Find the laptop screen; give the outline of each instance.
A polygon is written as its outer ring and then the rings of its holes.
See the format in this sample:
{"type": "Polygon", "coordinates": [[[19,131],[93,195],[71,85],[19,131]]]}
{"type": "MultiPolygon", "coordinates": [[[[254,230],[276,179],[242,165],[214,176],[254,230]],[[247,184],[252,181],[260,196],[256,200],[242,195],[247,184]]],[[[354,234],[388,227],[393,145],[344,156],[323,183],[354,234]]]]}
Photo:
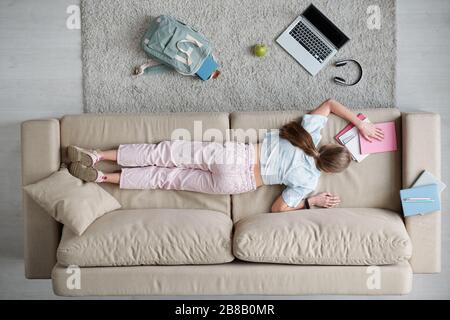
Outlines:
{"type": "Polygon", "coordinates": [[[305,18],[327,38],[331,42],[332,42],[337,49],[339,49],[350,39],[341,31],[323,14],[313,5],[310,5],[302,14],[304,18],[305,18]]]}

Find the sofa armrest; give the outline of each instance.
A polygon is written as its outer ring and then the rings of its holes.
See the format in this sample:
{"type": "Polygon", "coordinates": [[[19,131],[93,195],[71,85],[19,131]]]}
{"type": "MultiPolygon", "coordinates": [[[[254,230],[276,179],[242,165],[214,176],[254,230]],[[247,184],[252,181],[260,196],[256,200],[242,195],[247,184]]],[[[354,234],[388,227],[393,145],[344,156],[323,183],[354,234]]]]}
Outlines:
{"type": "MultiPolygon", "coordinates": [[[[50,278],[52,269],[56,262],[56,251],[60,237],[60,225],[26,194],[23,192],[23,206],[25,230],[24,254],[25,266],[25,276],[28,278],[50,278]]],[[[46,120],[34,120],[23,122],[21,128],[22,179],[22,186],[34,183],[50,175],[59,169],[60,165],[60,128],[58,119],[50,119],[46,120]]]]}
{"type": "MultiPolygon", "coordinates": [[[[440,115],[433,113],[415,112],[413,113],[402,113],[403,156],[402,171],[403,188],[409,188],[423,170],[427,170],[437,177],[441,178],[441,148],[440,125],[440,115]]],[[[406,227],[413,245],[413,253],[410,262],[414,273],[438,273],[441,269],[441,212],[435,212],[430,214],[407,217],[405,220],[406,227]]]]}

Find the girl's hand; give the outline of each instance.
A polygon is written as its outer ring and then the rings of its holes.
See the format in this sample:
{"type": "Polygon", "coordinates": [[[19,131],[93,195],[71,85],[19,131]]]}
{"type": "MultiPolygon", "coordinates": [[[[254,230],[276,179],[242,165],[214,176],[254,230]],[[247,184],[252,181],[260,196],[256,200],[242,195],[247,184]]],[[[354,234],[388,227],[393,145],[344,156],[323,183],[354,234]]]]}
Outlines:
{"type": "Polygon", "coordinates": [[[331,195],[333,194],[327,192],[323,192],[323,193],[318,194],[308,198],[308,201],[310,205],[316,206],[324,208],[332,208],[340,204],[340,200],[339,196],[335,195],[331,195]]]}
{"type": "Polygon", "coordinates": [[[357,127],[359,131],[364,138],[365,139],[371,143],[373,138],[374,139],[381,141],[384,139],[384,135],[383,131],[379,128],[376,128],[374,124],[372,123],[365,122],[361,122],[361,124],[357,127]]]}

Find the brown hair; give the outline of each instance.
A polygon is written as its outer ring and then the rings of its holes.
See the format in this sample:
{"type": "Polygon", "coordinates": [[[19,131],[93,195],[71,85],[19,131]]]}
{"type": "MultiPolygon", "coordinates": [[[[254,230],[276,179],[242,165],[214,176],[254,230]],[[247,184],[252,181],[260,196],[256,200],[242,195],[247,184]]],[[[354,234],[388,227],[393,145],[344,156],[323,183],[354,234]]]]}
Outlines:
{"type": "Polygon", "coordinates": [[[304,153],[314,158],[318,169],[325,172],[336,173],[345,170],[349,165],[351,161],[351,155],[345,147],[335,144],[329,144],[323,145],[318,151],[315,146],[311,136],[298,121],[293,121],[283,126],[280,130],[280,137],[286,139],[293,145],[303,150],[304,153]]]}

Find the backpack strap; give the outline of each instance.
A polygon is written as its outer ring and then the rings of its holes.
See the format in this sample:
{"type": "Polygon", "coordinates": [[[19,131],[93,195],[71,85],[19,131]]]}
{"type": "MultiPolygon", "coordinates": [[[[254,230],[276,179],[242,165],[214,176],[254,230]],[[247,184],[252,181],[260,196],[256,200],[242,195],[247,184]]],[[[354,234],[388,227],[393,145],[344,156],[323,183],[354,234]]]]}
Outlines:
{"type": "Polygon", "coordinates": [[[149,59],[147,62],[135,68],[133,73],[135,76],[139,76],[144,74],[157,73],[165,72],[170,70],[167,66],[157,61],[149,59]]]}
{"type": "Polygon", "coordinates": [[[192,63],[191,56],[193,50],[191,46],[189,49],[185,50],[179,46],[182,43],[191,43],[200,48],[204,45],[188,34],[186,38],[186,39],[178,41],[176,44],[177,49],[181,52],[186,55],[187,59],[184,59],[180,56],[177,55],[175,58],[183,63],[187,64],[189,67],[192,63]]]}

